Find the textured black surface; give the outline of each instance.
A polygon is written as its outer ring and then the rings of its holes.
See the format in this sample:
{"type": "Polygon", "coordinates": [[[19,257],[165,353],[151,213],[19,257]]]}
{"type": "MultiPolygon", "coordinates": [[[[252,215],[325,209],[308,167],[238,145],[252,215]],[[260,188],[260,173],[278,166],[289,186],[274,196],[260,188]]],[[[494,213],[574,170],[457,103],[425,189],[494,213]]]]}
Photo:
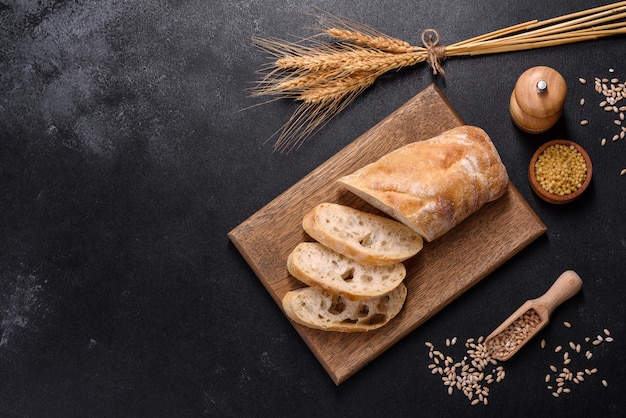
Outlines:
{"type": "MultiPolygon", "coordinates": [[[[267,58],[251,45],[252,36],[285,38],[310,35],[316,7],[358,21],[417,45],[422,28],[437,28],[444,45],[534,18],[543,19],[597,5],[603,2],[463,1],[359,3],[344,1],[25,1],[2,0],[0,12],[0,416],[254,416],[271,414],[307,416],[588,416],[620,416],[624,409],[624,316],[626,256],[626,178],[618,174],[626,165],[626,142],[609,140],[618,128],[601,108],[591,82],[595,76],[626,78],[624,37],[540,50],[445,60],[446,78],[435,78],[424,65],[386,75],[295,153],[274,154],[268,138],[289,118],[295,103],[279,101],[260,106],[245,93],[267,58]],[[482,127],[492,136],[514,183],[548,227],[548,233],[338,388],[334,385],[229,240],[226,233],[433,81],[467,122],[482,127]],[[583,291],[554,312],[553,322],[542,334],[550,349],[540,350],[538,340],[505,365],[506,380],[490,388],[489,405],[472,407],[458,391],[449,396],[439,377],[429,374],[426,340],[444,349],[447,336],[462,340],[487,334],[525,300],[541,295],[566,268],[578,271],[584,280],[583,291]],[[526,170],[531,154],[543,141],[562,136],[584,145],[595,164],[592,186],[578,201],[566,206],[551,206],[536,198],[527,183],[526,170]],[[552,131],[535,137],[514,128],[508,114],[508,98],[519,74],[534,65],[551,65],[564,76],[570,89],[563,118],[552,131]],[[552,363],[562,368],[562,358],[550,351],[553,346],[594,337],[608,327],[616,341],[595,347],[591,361],[576,356],[571,370],[597,366],[598,373],[572,388],[572,394],[553,399],[543,380],[552,363]],[[610,137],[606,147],[599,146],[601,137],[610,137]]],[[[459,360],[464,353],[459,343],[448,351],[459,360]]]]}

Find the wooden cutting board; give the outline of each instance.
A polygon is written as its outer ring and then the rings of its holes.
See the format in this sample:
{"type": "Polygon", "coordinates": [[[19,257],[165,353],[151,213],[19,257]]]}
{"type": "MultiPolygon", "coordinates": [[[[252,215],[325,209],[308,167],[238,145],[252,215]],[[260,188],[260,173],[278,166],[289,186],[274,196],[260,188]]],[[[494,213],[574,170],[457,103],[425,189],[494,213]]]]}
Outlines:
{"type": "MultiPolygon", "coordinates": [[[[425,242],[423,250],[405,263],[408,272],[405,281],[408,291],[405,305],[399,315],[381,329],[364,333],[344,333],[315,330],[293,323],[293,325],[336,384],[340,384],[402,338],[415,329],[546,231],[546,227],[511,183],[505,195],[496,201],[488,204],[447,234],[431,243],[425,242]]],[[[231,231],[228,235],[278,305],[286,292],[304,286],[289,274],[286,266],[288,255],[299,242],[312,240],[301,228],[301,221],[305,213],[320,202],[334,202],[381,214],[381,213],[335,183],[335,179],[352,172],[391,151],[410,142],[427,139],[464,123],[437,87],[431,85],[358,138],[231,231]]]]}

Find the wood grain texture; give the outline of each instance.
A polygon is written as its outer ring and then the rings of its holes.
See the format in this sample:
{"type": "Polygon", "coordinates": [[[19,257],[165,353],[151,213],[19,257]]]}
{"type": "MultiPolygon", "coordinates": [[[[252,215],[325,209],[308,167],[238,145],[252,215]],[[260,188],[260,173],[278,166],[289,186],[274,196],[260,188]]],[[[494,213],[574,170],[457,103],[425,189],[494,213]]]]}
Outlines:
{"type": "MultiPolygon", "coordinates": [[[[340,384],[402,338],[415,329],[546,231],[546,227],[529,206],[514,186],[510,184],[504,196],[488,204],[447,234],[430,243],[425,243],[422,252],[405,262],[407,273],[405,280],[408,291],[406,303],[400,314],[384,327],[365,333],[344,333],[320,331],[292,324],[336,384],[340,384]]],[[[304,285],[288,274],[286,257],[299,242],[312,240],[300,227],[304,214],[320,202],[335,202],[375,213],[383,214],[338,185],[335,180],[410,142],[427,139],[464,123],[436,86],[431,85],[358,138],[231,231],[229,237],[278,305],[286,292],[304,285]]]]}

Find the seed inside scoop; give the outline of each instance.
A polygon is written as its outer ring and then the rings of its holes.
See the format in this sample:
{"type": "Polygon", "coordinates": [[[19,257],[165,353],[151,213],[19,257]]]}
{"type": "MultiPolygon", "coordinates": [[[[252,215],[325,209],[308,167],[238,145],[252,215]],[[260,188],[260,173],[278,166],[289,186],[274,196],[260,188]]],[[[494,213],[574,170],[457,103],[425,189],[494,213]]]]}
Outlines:
{"type": "Polygon", "coordinates": [[[513,351],[529,337],[541,322],[541,318],[534,308],[531,308],[510,324],[501,332],[489,340],[488,351],[493,358],[500,359],[504,357],[513,351]]]}

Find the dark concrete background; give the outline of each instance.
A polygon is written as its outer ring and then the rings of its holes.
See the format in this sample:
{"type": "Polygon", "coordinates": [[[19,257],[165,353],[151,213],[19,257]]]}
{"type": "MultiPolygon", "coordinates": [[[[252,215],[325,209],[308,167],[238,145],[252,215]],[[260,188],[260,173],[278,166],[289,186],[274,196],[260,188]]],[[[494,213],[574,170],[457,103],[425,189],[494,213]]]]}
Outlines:
{"type": "Polygon", "coordinates": [[[0,0],[0,417],[136,416],[454,416],[476,414],[488,416],[619,416],[624,409],[624,318],[626,234],[624,218],[626,179],[618,174],[626,165],[626,144],[623,140],[600,147],[600,137],[613,135],[616,125],[596,104],[600,101],[591,84],[581,85],[577,78],[612,75],[626,81],[624,37],[539,50],[444,61],[446,78],[434,77],[424,65],[386,75],[300,149],[287,155],[273,153],[270,138],[296,107],[285,100],[261,105],[247,94],[267,58],[252,46],[252,36],[286,38],[311,35],[316,7],[366,24],[417,45],[423,28],[437,28],[447,44],[534,18],[544,19],[602,4],[598,1],[537,2],[488,0],[474,4],[455,0],[386,3],[335,1],[54,1],[0,0]],[[496,145],[513,181],[549,229],[546,234],[346,382],[336,387],[226,236],[230,230],[432,82],[437,84],[464,120],[487,130],[496,145]],[[560,360],[534,343],[506,365],[507,378],[492,388],[489,406],[472,407],[458,391],[449,396],[438,377],[430,375],[425,340],[442,347],[446,337],[456,336],[461,340],[487,334],[525,300],[541,295],[563,270],[577,270],[585,282],[583,291],[558,309],[543,336],[553,346],[611,330],[616,342],[597,347],[590,365],[600,371],[564,397],[553,399],[542,380],[550,364],[560,360]],[[595,166],[592,186],[578,202],[565,206],[551,206],[538,199],[527,186],[526,169],[531,154],[543,141],[558,137],[570,138],[587,148],[595,166]],[[550,65],[562,73],[570,88],[564,117],[551,132],[535,137],[514,128],[508,115],[508,97],[519,74],[534,65],[550,65]],[[578,124],[583,117],[591,121],[585,128],[578,124]],[[570,331],[561,325],[566,320],[574,324],[570,331]]]}

